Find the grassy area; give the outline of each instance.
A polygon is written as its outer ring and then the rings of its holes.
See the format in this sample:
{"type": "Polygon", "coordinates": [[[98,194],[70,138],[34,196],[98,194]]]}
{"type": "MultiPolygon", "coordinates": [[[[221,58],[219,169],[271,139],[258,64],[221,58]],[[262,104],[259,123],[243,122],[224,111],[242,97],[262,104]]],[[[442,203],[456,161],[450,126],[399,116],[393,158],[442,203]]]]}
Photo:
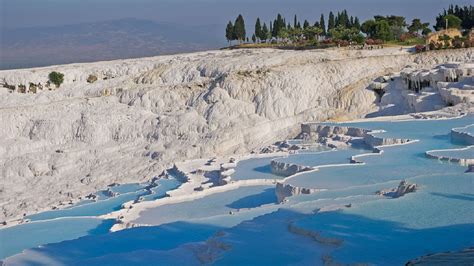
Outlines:
{"type": "Polygon", "coordinates": [[[404,41],[390,41],[385,44],[389,45],[400,46],[405,46],[420,45],[418,44],[424,45],[426,42],[424,38],[411,38],[404,41]]]}
{"type": "Polygon", "coordinates": [[[319,43],[317,44],[310,42],[306,43],[294,43],[290,44],[280,43],[247,43],[239,44],[224,48],[222,49],[236,49],[257,48],[264,48],[285,49],[297,50],[316,49],[322,49],[337,46],[334,44],[325,44],[319,43]]]}

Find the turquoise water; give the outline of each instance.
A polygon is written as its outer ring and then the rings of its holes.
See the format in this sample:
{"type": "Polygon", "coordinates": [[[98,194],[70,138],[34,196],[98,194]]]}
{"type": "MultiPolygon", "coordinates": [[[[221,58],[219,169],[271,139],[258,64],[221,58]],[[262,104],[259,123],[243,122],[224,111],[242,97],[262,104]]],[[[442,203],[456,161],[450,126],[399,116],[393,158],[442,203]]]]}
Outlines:
{"type": "MultiPolygon", "coordinates": [[[[337,263],[365,263],[377,265],[404,265],[408,260],[431,253],[460,250],[474,245],[474,174],[465,172],[466,166],[427,158],[426,151],[434,150],[460,157],[472,156],[472,149],[460,151],[444,151],[466,147],[450,140],[451,129],[472,124],[473,115],[456,119],[431,121],[367,122],[342,124],[362,128],[386,130],[378,136],[397,138],[406,138],[419,141],[397,146],[382,147],[384,153],[376,154],[368,150],[352,148],[321,152],[307,152],[286,157],[251,159],[239,162],[233,180],[244,180],[270,178],[274,179],[283,178],[271,174],[270,161],[275,160],[312,166],[323,166],[317,171],[299,174],[284,181],[295,186],[327,189],[318,193],[291,196],[285,204],[276,204],[275,185],[243,187],[184,202],[165,205],[143,211],[135,222],[160,225],[124,230],[116,233],[94,234],[73,226],[72,230],[85,237],[48,245],[61,240],[44,238],[40,233],[37,241],[28,246],[46,245],[30,250],[6,261],[15,264],[29,264],[33,261],[52,261],[69,265],[133,264],[138,265],[200,265],[205,258],[206,264],[227,265],[323,265],[323,256],[337,263]],[[395,199],[375,195],[378,190],[396,188],[401,180],[418,184],[418,191],[395,199]],[[307,232],[314,232],[325,238],[342,240],[339,246],[322,244],[311,237],[295,233],[288,228],[298,228],[307,232]],[[323,167],[328,164],[347,164],[351,156],[365,154],[357,158],[365,164],[323,167]]],[[[144,196],[146,200],[159,198],[179,184],[168,180],[155,189],[156,193],[144,196]]],[[[20,241],[28,242],[27,232],[35,228],[23,227],[20,241]]],[[[57,230],[57,224],[47,224],[54,220],[46,220],[43,225],[48,230],[57,230]]],[[[94,213],[92,209],[74,210],[80,214],[94,213]]]]}
{"type": "Polygon", "coordinates": [[[244,209],[255,208],[265,204],[273,204],[277,202],[274,186],[253,186],[251,187],[244,187],[229,191],[218,193],[202,198],[174,204],[165,205],[143,211],[135,222],[141,224],[159,224],[185,220],[189,220],[203,218],[220,215],[230,215],[231,211],[235,212],[240,209],[244,209]]]}
{"type": "Polygon", "coordinates": [[[270,162],[279,157],[269,157],[263,158],[251,159],[239,161],[235,169],[235,173],[231,177],[232,180],[238,180],[261,179],[281,179],[285,177],[276,175],[271,172],[270,162]]]}
{"type": "Polygon", "coordinates": [[[106,234],[114,223],[114,220],[103,220],[92,217],[106,214],[121,209],[122,204],[135,200],[142,196],[144,200],[154,200],[164,197],[167,191],[177,188],[181,183],[173,178],[169,179],[161,179],[157,181],[157,186],[151,189],[154,193],[150,194],[144,190],[146,184],[128,184],[111,187],[111,191],[122,193],[115,197],[104,197],[96,202],[87,200],[81,202],[71,207],[59,210],[48,211],[25,217],[31,222],[8,228],[0,229],[0,259],[13,255],[25,249],[35,247],[39,245],[73,239],[83,236],[89,235],[106,234]]]}
{"type": "Polygon", "coordinates": [[[350,148],[343,149],[326,151],[314,153],[302,153],[290,155],[288,157],[275,159],[275,160],[280,162],[291,163],[300,165],[313,167],[317,166],[337,164],[343,164],[350,163],[351,157],[358,154],[367,153],[372,151],[364,149],[357,149],[348,147],[350,148]]]}
{"type": "Polygon", "coordinates": [[[49,211],[25,217],[33,221],[52,219],[60,217],[92,216],[98,216],[119,210],[124,203],[135,200],[142,196],[144,200],[155,200],[164,197],[167,191],[177,188],[181,183],[172,178],[173,179],[160,179],[157,186],[151,190],[155,193],[150,194],[142,188],[146,186],[143,184],[130,184],[113,187],[113,191],[126,194],[119,194],[118,196],[102,199],[96,202],[86,203],[75,206],[65,209],[49,211]]]}
{"type": "Polygon", "coordinates": [[[32,222],[0,230],[0,258],[4,258],[18,253],[28,248],[32,248],[43,244],[56,242],[73,239],[86,235],[97,235],[107,233],[115,221],[109,220],[105,220],[93,218],[63,218],[54,220],[44,221],[32,222]]]}

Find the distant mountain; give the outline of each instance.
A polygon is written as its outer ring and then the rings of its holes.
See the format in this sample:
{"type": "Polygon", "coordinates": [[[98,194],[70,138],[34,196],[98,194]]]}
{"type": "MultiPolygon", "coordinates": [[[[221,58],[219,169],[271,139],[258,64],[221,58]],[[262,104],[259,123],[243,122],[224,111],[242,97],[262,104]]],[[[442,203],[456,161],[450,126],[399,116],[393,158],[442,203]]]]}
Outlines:
{"type": "Polygon", "coordinates": [[[85,62],[129,58],[197,51],[221,47],[226,43],[216,30],[216,25],[189,27],[168,23],[158,23],[153,21],[129,18],[109,21],[50,27],[40,27],[2,30],[2,38],[0,38],[0,69],[7,69],[33,67],[78,62],[85,62]]]}

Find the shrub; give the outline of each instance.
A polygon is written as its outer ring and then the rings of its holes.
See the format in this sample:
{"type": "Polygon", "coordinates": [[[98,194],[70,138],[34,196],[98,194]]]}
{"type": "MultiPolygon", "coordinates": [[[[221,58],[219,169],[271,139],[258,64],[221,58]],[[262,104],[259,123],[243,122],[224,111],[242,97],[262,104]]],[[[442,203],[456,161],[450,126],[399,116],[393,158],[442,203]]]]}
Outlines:
{"type": "Polygon", "coordinates": [[[98,80],[97,76],[91,74],[91,75],[88,76],[87,81],[89,83],[93,83],[98,80]]]}
{"type": "Polygon", "coordinates": [[[424,45],[416,45],[415,48],[416,53],[420,53],[425,51],[426,50],[426,46],[424,45]]]}
{"type": "Polygon", "coordinates": [[[53,72],[50,73],[48,77],[49,77],[49,81],[54,84],[58,87],[64,82],[64,74],[62,73],[53,71],[53,72]]]}

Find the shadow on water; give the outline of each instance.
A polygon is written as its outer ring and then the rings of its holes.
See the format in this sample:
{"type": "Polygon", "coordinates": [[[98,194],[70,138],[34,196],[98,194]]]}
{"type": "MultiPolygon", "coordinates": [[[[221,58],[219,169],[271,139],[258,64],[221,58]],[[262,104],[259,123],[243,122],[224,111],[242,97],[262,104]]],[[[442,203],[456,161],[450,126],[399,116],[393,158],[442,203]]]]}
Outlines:
{"type": "Polygon", "coordinates": [[[445,197],[446,198],[459,200],[470,201],[474,201],[474,195],[472,194],[464,193],[461,195],[451,194],[435,192],[433,192],[429,194],[431,194],[435,196],[445,197]]]}
{"type": "MultiPolygon", "coordinates": [[[[190,223],[184,222],[176,222],[153,227],[140,227],[99,235],[90,235],[73,240],[50,244],[37,248],[26,250],[26,252],[10,258],[6,261],[8,265],[39,265],[41,261],[53,262],[57,264],[72,265],[79,265],[88,260],[112,254],[129,253],[146,250],[170,250],[187,243],[198,242],[206,240],[222,228],[216,226],[190,223]]],[[[152,262],[138,258],[134,258],[129,264],[142,265],[152,262]]],[[[153,265],[160,264],[160,258],[154,258],[153,265]]],[[[105,229],[105,225],[101,226],[99,231],[105,229]]]]}
{"type": "Polygon", "coordinates": [[[341,239],[343,240],[342,246],[332,253],[337,262],[346,263],[366,263],[382,265],[402,265],[411,259],[424,255],[441,252],[460,250],[474,245],[474,224],[457,224],[448,226],[421,228],[410,228],[401,223],[383,220],[377,220],[358,215],[350,214],[340,211],[320,213],[297,222],[297,226],[315,232],[319,232],[322,237],[341,239]]]}
{"type": "Polygon", "coordinates": [[[112,226],[115,224],[115,220],[113,219],[107,219],[109,220],[105,220],[95,228],[92,229],[87,232],[88,235],[98,235],[107,234],[112,226]]]}
{"type": "Polygon", "coordinates": [[[452,134],[448,134],[444,135],[436,135],[432,137],[433,139],[440,140],[450,140],[450,135],[452,134]]]}
{"type": "Polygon", "coordinates": [[[208,250],[202,243],[219,231],[226,232],[216,237],[216,241],[230,245],[230,249],[218,249],[216,265],[286,265],[290,264],[309,265],[323,265],[322,256],[328,254],[334,257],[337,262],[348,263],[366,262],[381,265],[401,265],[414,258],[431,253],[460,250],[474,245],[474,224],[461,224],[439,227],[417,229],[409,228],[400,223],[390,221],[373,219],[340,211],[311,214],[304,214],[286,209],[279,209],[278,211],[260,216],[228,229],[216,226],[183,222],[176,222],[154,227],[140,227],[102,235],[88,236],[29,250],[25,253],[7,260],[7,264],[18,265],[58,264],[73,265],[110,265],[114,263],[132,265],[160,265],[180,261],[186,265],[196,263],[195,256],[198,247],[208,250]],[[343,239],[342,245],[336,249],[332,246],[324,245],[307,236],[291,233],[288,229],[291,223],[300,228],[320,233],[324,237],[343,239]]]}
{"type": "Polygon", "coordinates": [[[276,203],[277,199],[274,188],[269,188],[267,189],[266,189],[261,193],[248,196],[235,201],[230,204],[226,205],[227,207],[236,209],[249,208],[255,208],[265,204],[276,203]]]}
{"type": "Polygon", "coordinates": [[[253,168],[254,171],[261,173],[271,173],[271,166],[268,164],[266,165],[253,168]]]}

